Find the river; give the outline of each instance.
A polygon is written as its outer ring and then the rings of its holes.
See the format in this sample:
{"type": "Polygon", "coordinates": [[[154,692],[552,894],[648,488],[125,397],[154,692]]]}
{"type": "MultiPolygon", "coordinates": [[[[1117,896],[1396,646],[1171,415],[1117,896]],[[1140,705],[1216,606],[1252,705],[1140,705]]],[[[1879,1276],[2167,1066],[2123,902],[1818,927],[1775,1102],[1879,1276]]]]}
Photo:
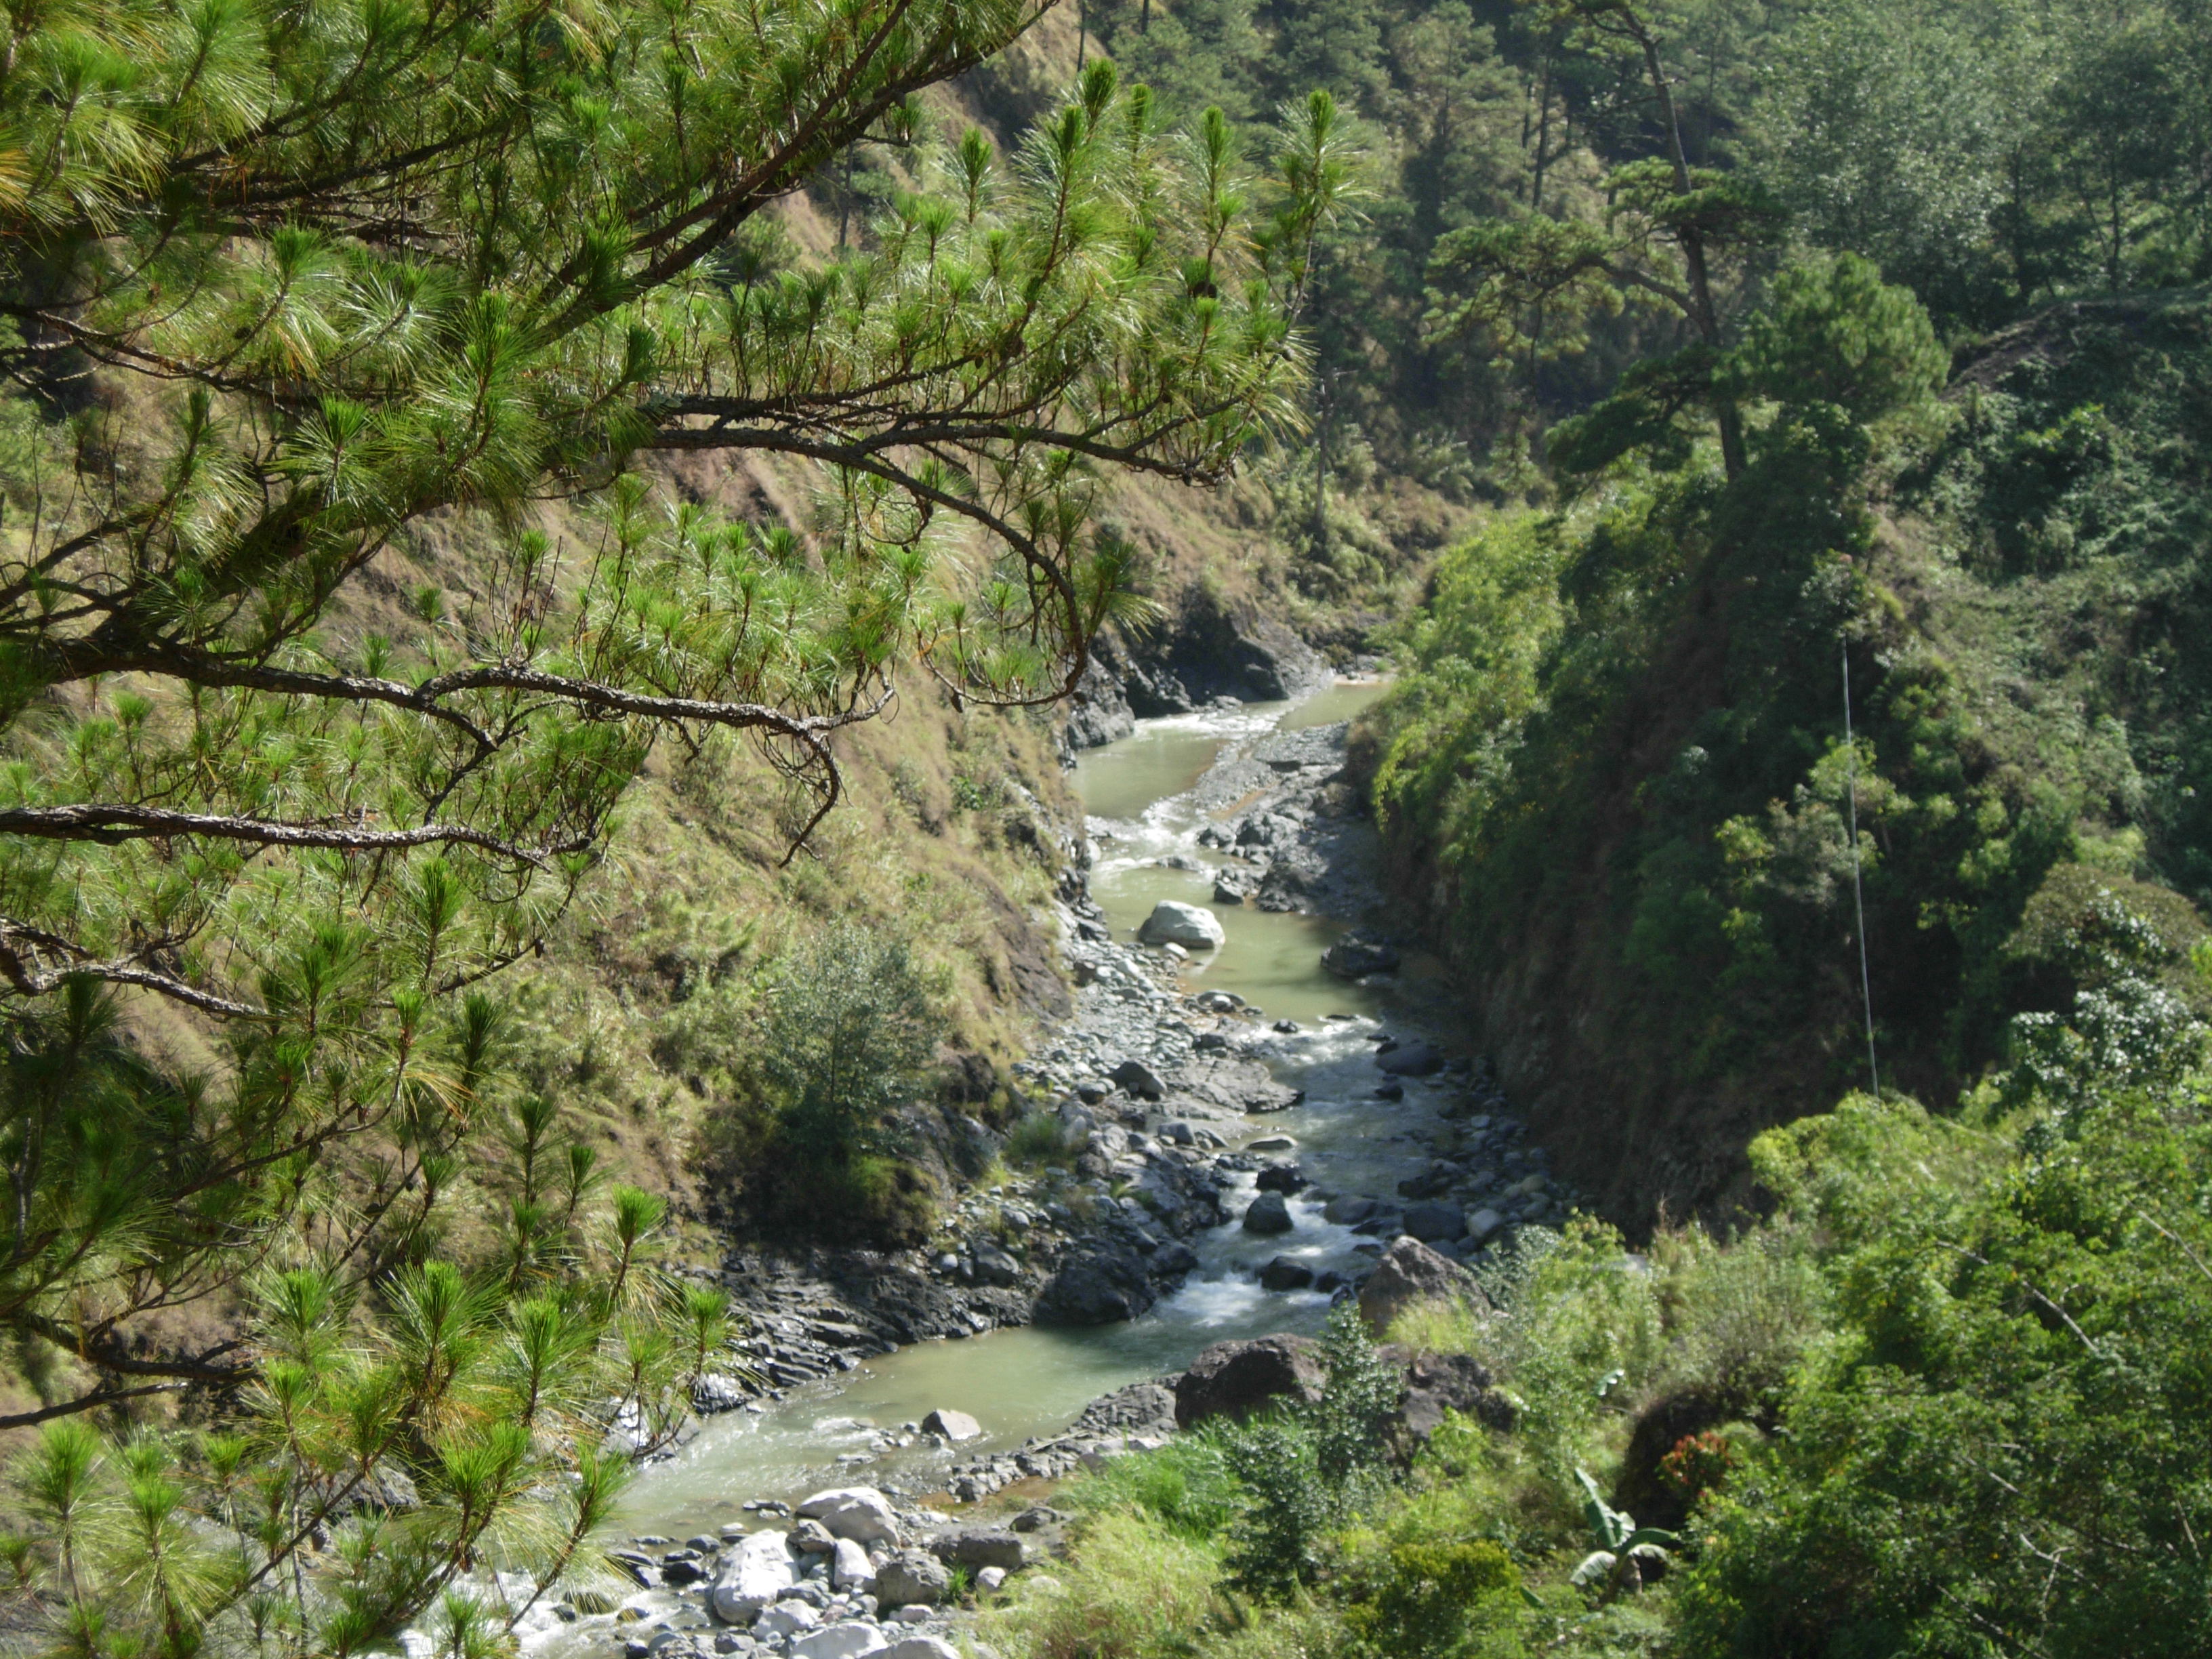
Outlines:
{"type": "MultiPolygon", "coordinates": [[[[1182,1370],[1205,1345],[1228,1338],[1318,1328],[1328,1303],[1320,1292],[1265,1293],[1252,1273],[1275,1254],[1292,1254],[1322,1268],[1364,1265],[1355,1249],[1366,1242],[1322,1219],[1319,1202],[1306,1195],[1291,1201],[1297,1230],[1283,1238],[1255,1238],[1233,1222],[1194,1239],[1201,1263],[1178,1291],[1136,1322],[1092,1328],[1013,1328],[964,1340],[917,1343],[754,1411],[720,1415],[677,1455],[640,1473],[619,1512],[623,1530],[679,1536],[739,1517],[747,1499],[792,1499],[824,1486],[864,1480],[927,1492],[946,1455],[927,1447],[887,1448],[883,1436],[941,1406],[969,1413],[987,1435],[959,1449],[963,1458],[1060,1431],[1091,1399],[1128,1382],[1182,1370]]],[[[1418,1136],[1435,1127],[1443,1087],[1415,1083],[1396,1106],[1375,1101],[1371,1039],[1386,1009],[1377,992],[1335,981],[1318,969],[1319,952],[1343,930],[1340,922],[1222,905],[1227,943],[1188,972],[1190,988],[1228,989],[1304,1030],[1273,1041],[1267,1058],[1280,1078],[1308,1091],[1301,1105],[1243,1127],[1241,1142],[1289,1134],[1321,1190],[1391,1193],[1395,1179],[1426,1159],[1418,1136]]],[[[1343,683],[1297,705],[1253,705],[1143,721],[1133,736],[1081,757],[1075,775],[1098,848],[1091,890],[1122,938],[1164,896],[1207,902],[1217,856],[1194,844],[1205,817],[1190,793],[1224,745],[1356,715],[1382,689],[1374,683],[1343,683]],[[1158,866],[1170,853],[1198,859],[1208,867],[1194,872],[1158,866]]],[[[1224,1200],[1233,1215],[1250,1195],[1248,1189],[1224,1200]]]]}

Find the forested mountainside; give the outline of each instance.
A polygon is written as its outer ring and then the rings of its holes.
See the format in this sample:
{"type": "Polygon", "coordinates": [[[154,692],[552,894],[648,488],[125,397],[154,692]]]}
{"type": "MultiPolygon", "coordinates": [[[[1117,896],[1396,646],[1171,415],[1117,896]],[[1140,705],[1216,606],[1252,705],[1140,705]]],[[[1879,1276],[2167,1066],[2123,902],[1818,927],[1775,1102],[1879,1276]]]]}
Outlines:
{"type": "MultiPolygon", "coordinates": [[[[1327,666],[1395,654],[1400,684],[1354,736],[1404,929],[1438,948],[1463,1015],[1465,1109],[1435,1126],[1441,1181],[1485,1171],[1515,1224],[1388,1249],[1264,1410],[1093,1459],[1054,1576],[931,1577],[975,1650],[1058,1658],[2195,1654],[2208,1643],[2207,889],[2201,615],[2212,304],[2212,17],[2197,0],[2104,5],[1629,0],[585,0],[559,6],[429,0],[74,0],[10,12],[0,79],[0,1644],[76,1658],[508,1654],[582,1619],[633,1658],[704,1659],[707,1625],[609,1590],[618,1495],[751,1364],[720,1249],[837,1244],[969,1279],[1023,1246],[921,1253],[1006,1153],[1107,1225],[1178,1261],[1100,1147],[1183,1164],[1129,1078],[1122,1127],[1024,1095],[1007,1067],[1071,995],[1053,933],[1082,899],[1083,833],[1061,763],[1138,715],[1311,687],[1327,666]]],[[[949,1626],[894,1629],[888,1567],[777,1555],[806,1613],[719,1631],[715,1652],[947,1659],[949,1626]]],[[[1164,1026],[1200,1004],[1133,974],[1124,988],[1164,1026]]]]}

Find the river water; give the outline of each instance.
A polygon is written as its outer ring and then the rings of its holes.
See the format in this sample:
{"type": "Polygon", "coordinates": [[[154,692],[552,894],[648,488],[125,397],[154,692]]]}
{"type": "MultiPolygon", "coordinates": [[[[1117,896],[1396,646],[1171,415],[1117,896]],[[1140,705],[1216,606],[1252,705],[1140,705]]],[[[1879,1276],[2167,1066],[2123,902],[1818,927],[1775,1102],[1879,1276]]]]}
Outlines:
{"type": "MultiPolygon", "coordinates": [[[[1137,1322],[1084,1330],[1033,1327],[911,1346],[754,1411],[720,1415],[675,1456],[640,1473],[619,1512],[625,1531],[682,1535],[738,1518],[747,1499],[796,1498],[826,1485],[884,1481],[927,1492],[948,1455],[927,1447],[885,1448],[881,1435],[940,1407],[966,1411],[983,1425],[987,1437],[959,1448],[963,1459],[1060,1432],[1090,1400],[1123,1384],[1182,1370],[1202,1346],[1225,1339],[1318,1328],[1328,1301],[1319,1292],[1265,1293],[1252,1277],[1257,1266],[1281,1253],[1322,1267],[1364,1266],[1352,1233],[1324,1222],[1313,1197],[1291,1200],[1296,1230],[1285,1237],[1255,1238],[1234,1222],[1192,1240],[1201,1262],[1180,1290],[1137,1322]]],[[[1308,1091],[1300,1106],[1243,1126],[1240,1142],[1290,1134],[1320,1190],[1389,1194],[1398,1178],[1426,1162],[1419,1135],[1436,1127],[1443,1086],[1413,1082],[1398,1105],[1376,1102],[1371,1040],[1386,1010],[1376,992],[1337,982],[1319,970],[1318,956],[1342,924],[1224,905],[1227,944],[1189,969],[1191,988],[1226,988],[1304,1030],[1273,1039],[1264,1054],[1280,1078],[1308,1091]]],[[[1215,855],[1195,847],[1205,817],[1188,793],[1223,747],[1279,730],[1329,723],[1358,714],[1382,689],[1374,684],[1341,684],[1297,705],[1252,705],[1141,722],[1133,736],[1083,756],[1075,774],[1098,850],[1091,890],[1124,938],[1162,897],[1208,902],[1215,855]],[[1153,861],[1173,852],[1202,860],[1207,871],[1162,869],[1153,861]]],[[[1224,1205],[1235,1216],[1250,1196],[1247,1175],[1224,1205]]]]}

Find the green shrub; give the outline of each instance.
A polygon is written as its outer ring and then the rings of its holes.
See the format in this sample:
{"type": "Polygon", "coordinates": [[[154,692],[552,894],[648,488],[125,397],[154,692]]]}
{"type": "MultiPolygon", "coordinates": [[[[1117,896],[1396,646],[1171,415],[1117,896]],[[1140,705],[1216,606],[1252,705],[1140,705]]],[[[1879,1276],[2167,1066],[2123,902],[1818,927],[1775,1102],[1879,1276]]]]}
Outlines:
{"type": "Polygon", "coordinates": [[[1073,1148],[1065,1124],[1053,1113],[1033,1110],[1022,1115],[1009,1128],[1001,1154],[1008,1164],[1019,1168],[1036,1168],[1067,1163],[1073,1148]]]}
{"type": "Polygon", "coordinates": [[[1506,1659],[1524,1650],[1519,1629],[1524,1621],[1519,1575],[1504,1551],[1493,1542],[1403,1543],[1390,1549],[1364,1601],[1349,1607],[1345,1620],[1365,1651],[1382,1659],[1506,1659]]]}
{"type": "Polygon", "coordinates": [[[1240,1492],[1224,1451],[1220,1432],[1209,1424],[1153,1451],[1112,1460],[1071,1489],[1070,1498],[1080,1511],[1097,1515],[1124,1510],[1144,1513],[1179,1537],[1200,1543],[1218,1535],[1237,1514],[1240,1492]]]}

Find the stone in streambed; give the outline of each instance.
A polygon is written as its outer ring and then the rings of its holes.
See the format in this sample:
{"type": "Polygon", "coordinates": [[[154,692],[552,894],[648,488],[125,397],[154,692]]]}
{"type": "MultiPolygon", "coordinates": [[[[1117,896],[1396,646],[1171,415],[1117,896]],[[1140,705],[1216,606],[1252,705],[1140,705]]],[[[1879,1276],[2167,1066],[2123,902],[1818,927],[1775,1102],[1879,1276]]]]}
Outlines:
{"type": "Polygon", "coordinates": [[[1157,1102],[1164,1097],[1165,1085],[1157,1074],[1141,1061],[1132,1059],[1121,1062],[1109,1074],[1111,1081],[1137,1098],[1157,1102]]]}
{"type": "Polygon", "coordinates": [[[805,1601],[784,1600],[777,1602],[763,1612],[752,1623],[751,1632],[758,1640],[769,1641],[789,1637],[816,1629],[821,1622],[819,1613],[805,1601]]]}
{"type": "Polygon", "coordinates": [[[1014,1532],[993,1529],[965,1532],[937,1538],[930,1542],[931,1552],[948,1565],[975,1571],[991,1567],[1005,1571],[1018,1571],[1028,1563],[1028,1542],[1014,1532]]]}
{"type": "Polygon", "coordinates": [[[1273,1292],[1281,1292],[1306,1288],[1311,1285],[1315,1277],[1312,1268],[1307,1264],[1288,1256],[1278,1255],[1271,1260],[1261,1270],[1259,1278],[1263,1289],[1273,1292]]]}
{"type": "Polygon", "coordinates": [[[828,1626],[792,1640],[787,1650],[793,1659],[856,1659],[881,1654],[887,1646],[883,1632],[875,1625],[849,1621],[828,1626]]]}
{"type": "Polygon", "coordinates": [[[947,1568],[925,1550],[902,1550],[891,1556],[878,1568],[876,1595],[880,1607],[886,1609],[910,1606],[933,1606],[940,1602],[950,1587],[950,1575],[947,1568]]]}
{"type": "Polygon", "coordinates": [[[809,1497],[798,1506],[797,1514],[803,1518],[817,1520],[833,1539],[848,1539],[861,1544],[884,1543],[895,1547],[902,1540],[894,1511],[882,1492],[870,1486],[829,1489],[809,1497]]]}
{"type": "Polygon", "coordinates": [[[925,1432],[938,1435],[948,1440],[957,1443],[980,1437],[983,1431],[977,1419],[964,1413],[939,1408],[932,1411],[921,1420],[921,1428],[925,1432]]]}
{"type": "Polygon", "coordinates": [[[1412,1204],[1405,1212],[1404,1224],[1407,1233],[1426,1244],[1457,1239],[1467,1231],[1463,1212],[1458,1204],[1442,1201],[1426,1201],[1412,1204]]]}
{"type": "Polygon", "coordinates": [[[763,1531],[737,1540],[722,1556],[708,1600],[713,1614],[727,1624],[748,1625],[797,1581],[793,1561],[783,1532],[763,1531]]]}
{"type": "Polygon", "coordinates": [[[1425,1042],[1417,1041],[1403,1044],[1376,1055],[1376,1065],[1386,1073],[1395,1076],[1428,1077],[1442,1070],[1444,1064],[1443,1057],[1434,1047],[1425,1042]]]}
{"type": "Polygon", "coordinates": [[[1152,945],[1171,943],[1198,949],[1217,949],[1225,941],[1225,933],[1219,920],[1203,907],[1171,900],[1160,900],[1139,931],[1139,943],[1152,945]]]}
{"type": "Polygon", "coordinates": [[[1263,1235],[1277,1235],[1292,1231],[1293,1223],[1284,1196],[1280,1192],[1267,1191],[1261,1193],[1247,1209],[1243,1218],[1244,1231],[1263,1235]]]}
{"type": "Polygon", "coordinates": [[[935,1636],[921,1634],[905,1636],[872,1656],[871,1659],[960,1659],[960,1655],[950,1644],[935,1636]]]}
{"type": "Polygon", "coordinates": [[[872,1594],[874,1589],[875,1570],[865,1549],[858,1543],[849,1540],[838,1540],[835,1547],[830,1568],[830,1579],[833,1589],[842,1593],[872,1594]]]}

